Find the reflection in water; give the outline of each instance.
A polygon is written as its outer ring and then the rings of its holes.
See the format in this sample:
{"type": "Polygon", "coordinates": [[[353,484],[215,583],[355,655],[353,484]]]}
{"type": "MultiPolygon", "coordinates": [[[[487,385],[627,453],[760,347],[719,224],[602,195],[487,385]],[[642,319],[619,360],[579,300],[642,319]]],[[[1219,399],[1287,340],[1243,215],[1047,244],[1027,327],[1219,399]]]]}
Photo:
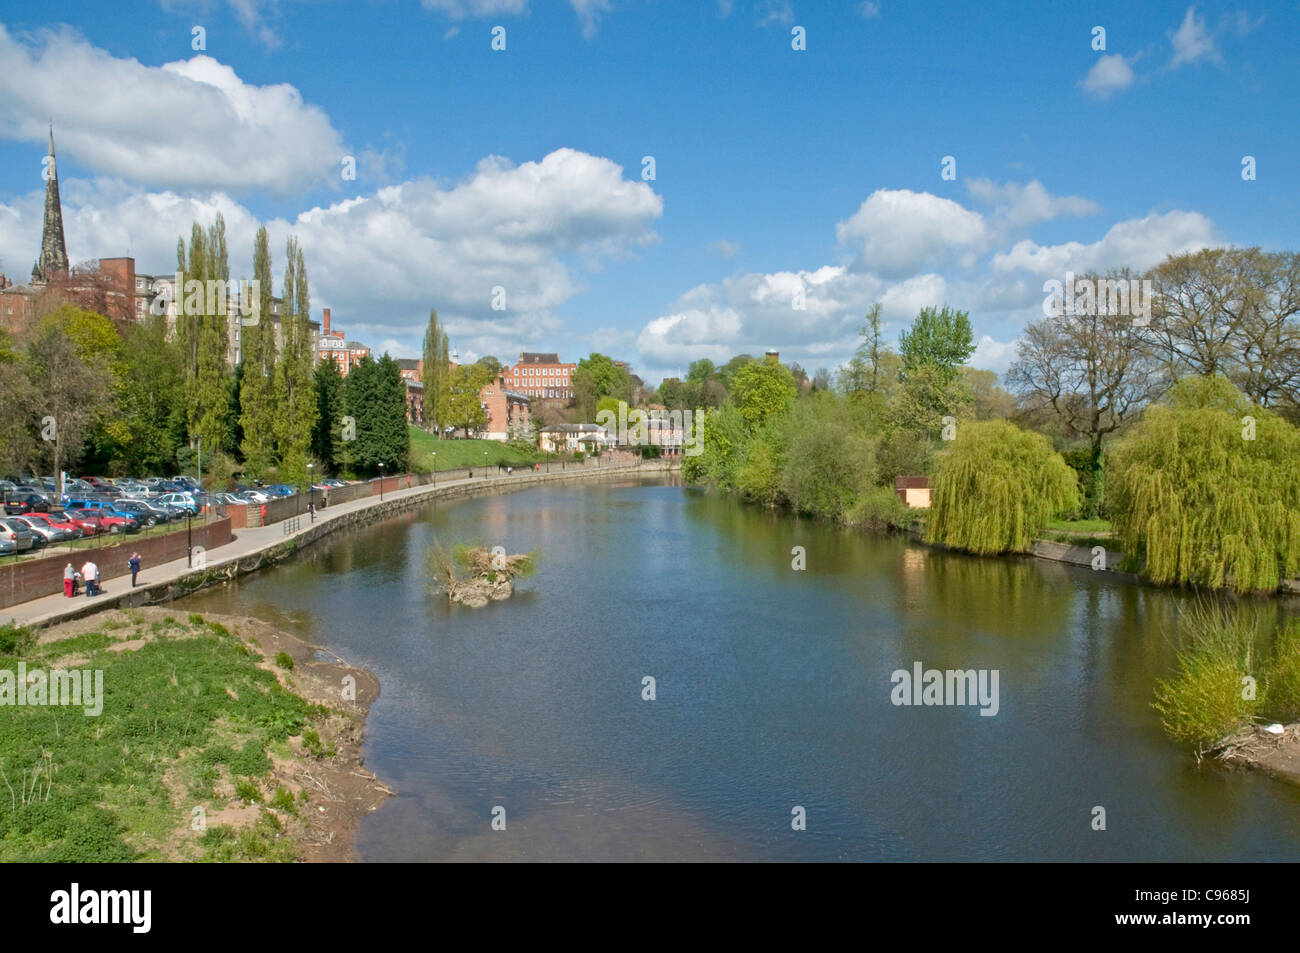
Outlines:
{"type": "MultiPolygon", "coordinates": [[[[362,824],[361,855],[371,860],[489,859],[1293,859],[1300,848],[1300,791],[1266,778],[1201,767],[1163,739],[1150,704],[1154,679],[1169,673],[1184,594],[1134,586],[1088,570],[1027,559],[977,559],[771,513],[712,493],[650,481],[553,488],[450,503],[333,537],[270,572],[184,600],[186,610],[253,614],[298,633],[377,673],[384,688],[367,724],[367,765],[400,793],[362,824]],[[476,610],[453,607],[427,592],[424,554],[435,538],[445,545],[474,539],[515,552],[541,549],[541,569],[512,600],[476,610]],[[989,719],[973,708],[893,707],[889,673],[917,661],[931,667],[1000,671],[1000,713],[989,719]],[[1092,806],[1107,807],[1108,832],[1090,830],[1092,806]],[[791,830],[791,809],[807,808],[807,831],[791,830]],[[791,569],[793,546],[806,547],[807,571],[791,569]],[[508,812],[505,832],[489,827],[496,805],[508,812]],[[656,700],[641,699],[643,676],[656,678],[656,700]]],[[[1277,601],[1259,602],[1274,623],[1294,610],[1277,601]]]]}

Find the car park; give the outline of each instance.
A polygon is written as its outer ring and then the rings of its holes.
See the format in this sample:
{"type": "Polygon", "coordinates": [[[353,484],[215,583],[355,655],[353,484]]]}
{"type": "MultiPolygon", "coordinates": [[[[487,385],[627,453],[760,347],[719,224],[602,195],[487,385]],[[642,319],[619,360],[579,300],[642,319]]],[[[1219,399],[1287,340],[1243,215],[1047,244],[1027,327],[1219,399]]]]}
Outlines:
{"type": "Polygon", "coordinates": [[[247,502],[258,504],[264,504],[271,501],[271,496],[263,490],[252,489],[248,489],[239,494],[247,502]]]}
{"type": "Polygon", "coordinates": [[[286,497],[295,495],[296,491],[294,488],[282,483],[278,483],[266,488],[266,492],[275,498],[286,497]]]}
{"type": "Polygon", "coordinates": [[[6,518],[0,520],[0,553],[9,554],[15,554],[29,551],[35,544],[35,535],[29,526],[15,519],[6,518]]]}
{"type": "Polygon", "coordinates": [[[114,534],[121,533],[132,533],[138,531],[139,525],[135,519],[118,514],[110,508],[85,509],[75,508],[68,511],[71,515],[76,515],[80,520],[91,516],[98,521],[98,531],[114,534]]]}

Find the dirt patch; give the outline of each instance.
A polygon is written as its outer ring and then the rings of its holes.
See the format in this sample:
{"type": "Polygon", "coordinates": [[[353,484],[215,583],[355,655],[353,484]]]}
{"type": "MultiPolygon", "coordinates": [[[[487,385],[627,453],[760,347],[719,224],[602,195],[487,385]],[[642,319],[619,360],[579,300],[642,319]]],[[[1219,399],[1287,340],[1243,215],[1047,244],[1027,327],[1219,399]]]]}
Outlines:
{"type": "MultiPolygon", "coordinates": [[[[362,817],[375,810],[394,792],[363,767],[361,750],[368,707],[379,696],[380,684],[372,673],[255,618],[204,614],[202,623],[219,623],[262,656],[258,666],[274,674],[283,687],[301,698],[329,709],[329,714],[313,723],[310,746],[304,734],[289,738],[290,758],[272,754],[272,771],[259,781],[266,800],[280,787],[293,795],[296,813],[273,811],[301,849],[301,859],[308,861],[355,862],[355,835],[362,817]],[[276,664],[281,652],[292,659],[292,669],[276,664]]],[[[127,610],[113,610],[49,627],[39,632],[38,643],[44,645],[99,631],[115,640],[109,651],[133,651],[156,639],[190,634],[188,615],[163,608],[136,608],[127,610]],[[170,617],[181,629],[165,624],[170,617]]],[[[231,802],[218,811],[209,811],[205,823],[238,829],[255,824],[263,807],[238,800],[229,779],[224,776],[214,786],[215,795],[231,802]]],[[[166,783],[178,808],[186,807],[188,800],[173,778],[166,783]]],[[[187,825],[174,832],[178,843],[192,835],[187,825]]],[[[175,855],[174,845],[163,845],[164,855],[175,855]]]]}
{"type": "Polygon", "coordinates": [[[1245,729],[1226,744],[1217,755],[1218,759],[1229,765],[1262,770],[1277,778],[1295,784],[1300,784],[1300,724],[1286,725],[1281,734],[1270,733],[1262,726],[1252,726],[1245,729]]]}

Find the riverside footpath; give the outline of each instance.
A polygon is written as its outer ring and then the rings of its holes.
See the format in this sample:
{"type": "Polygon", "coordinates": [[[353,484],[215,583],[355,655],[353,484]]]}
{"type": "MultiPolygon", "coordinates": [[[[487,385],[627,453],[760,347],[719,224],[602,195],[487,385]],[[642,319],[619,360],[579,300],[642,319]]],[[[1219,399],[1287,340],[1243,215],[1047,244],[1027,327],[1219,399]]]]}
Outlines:
{"type": "MultiPolygon", "coordinates": [[[[126,576],[107,581],[104,592],[91,598],[81,595],[70,598],[59,592],[0,609],[0,621],[37,628],[87,616],[100,611],[158,604],[269,566],[337,530],[376,521],[406,510],[438,501],[479,496],[557,483],[586,482],[676,472],[681,468],[678,460],[654,459],[640,462],[545,471],[520,470],[510,475],[454,477],[434,483],[385,489],[384,493],[331,505],[316,512],[314,521],[306,514],[266,525],[238,529],[232,542],[202,554],[201,565],[192,565],[187,557],[152,566],[144,566],[134,589],[126,576]]],[[[404,477],[389,477],[385,486],[404,483],[404,477]]]]}

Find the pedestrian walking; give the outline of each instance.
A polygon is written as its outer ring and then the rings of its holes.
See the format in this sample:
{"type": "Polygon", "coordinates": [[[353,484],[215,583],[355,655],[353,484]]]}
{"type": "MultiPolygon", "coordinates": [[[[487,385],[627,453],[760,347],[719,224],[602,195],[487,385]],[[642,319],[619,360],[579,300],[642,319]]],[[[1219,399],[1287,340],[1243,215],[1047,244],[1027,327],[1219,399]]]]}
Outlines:
{"type": "Polygon", "coordinates": [[[65,596],[70,598],[74,596],[75,592],[75,585],[76,571],[70,561],[66,566],[63,575],[65,596]]]}
{"type": "Polygon", "coordinates": [[[141,558],[138,552],[133,552],[128,562],[131,575],[131,584],[134,589],[136,585],[137,576],[141,568],[141,558]]]}
{"type": "Polygon", "coordinates": [[[87,598],[94,596],[98,588],[98,568],[92,560],[88,559],[82,566],[81,573],[84,581],[87,598]]]}

